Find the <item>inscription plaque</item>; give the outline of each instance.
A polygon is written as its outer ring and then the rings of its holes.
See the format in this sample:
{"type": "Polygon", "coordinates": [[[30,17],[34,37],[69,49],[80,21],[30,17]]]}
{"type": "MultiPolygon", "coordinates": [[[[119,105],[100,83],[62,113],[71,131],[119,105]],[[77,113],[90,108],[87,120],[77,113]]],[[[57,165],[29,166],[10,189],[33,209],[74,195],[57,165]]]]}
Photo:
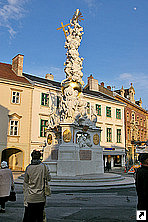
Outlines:
{"type": "Polygon", "coordinates": [[[51,153],[51,159],[54,160],[58,160],[58,150],[52,150],[51,153]]]}
{"type": "Polygon", "coordinates": [[[80,150],[79,154],[80,156],[80,160],[91,160],[91,156],[92,152],[91,150],[80,150]]]}

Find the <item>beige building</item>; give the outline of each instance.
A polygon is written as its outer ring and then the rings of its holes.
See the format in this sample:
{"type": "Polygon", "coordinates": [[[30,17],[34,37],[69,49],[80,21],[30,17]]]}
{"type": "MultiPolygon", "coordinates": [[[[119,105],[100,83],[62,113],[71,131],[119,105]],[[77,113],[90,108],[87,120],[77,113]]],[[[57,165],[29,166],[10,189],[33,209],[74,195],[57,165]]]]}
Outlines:
{"type": "Polygon", "coordinates": [[[85,97],[88,102],[88,106],[90,107],[90,113],[91,111],[91,107],[92,107],[96,110],[97,118],[97,126],[101,127],[102,130],[101,135],[101,146],[103,147],[104,165],[105,167],[107,160],[110,164],[111,168],[125,166],[125,136],[124,115],[124,110],[125,104],[116,100],[113,95],[113,93],[110,86],[106,87],[105,89],[103,81],[100,86],[98,83],[98,80],[94,79],[92,75],[88,78],[88,83],[85,88],[84,93],[85,97]]]}
{"type": "Polygon", "coordinates": [[[5,160],[9,162],[9,167],[14,170],[24,170],[26,166],[30,160],[30,154],[31,126],[32,104],[32,90],[33,90],[32,86],[26,78],[22,76],[23,66],[23,55],[18,54],[12,61],[12,64],[0,63],[0,106],[1,110],[3,110],[0,114],[1,123],[0,138],[0,160],[5,160]]]}
{"type": "Polygon", "coordinates": [[[51,115],[49,107],[51,107],[51,100],[54,101],[55,107],[58,108],[58,102],[60,97],[61,91],[61,87],[60,82],[57,82],[53,80],[53,75],[51,74],[46,74],[45,78],[39,78],[39,77],[27,74],[23,74],[30,83],[32,83],[34,87],[32,101],[32,116],[31,127],[32,125],[31,132],[31,151],[35,149],[42,150],[44,145],[45,145],[46,139],[46,131],[48,124],[50,114],[51,115]]]}

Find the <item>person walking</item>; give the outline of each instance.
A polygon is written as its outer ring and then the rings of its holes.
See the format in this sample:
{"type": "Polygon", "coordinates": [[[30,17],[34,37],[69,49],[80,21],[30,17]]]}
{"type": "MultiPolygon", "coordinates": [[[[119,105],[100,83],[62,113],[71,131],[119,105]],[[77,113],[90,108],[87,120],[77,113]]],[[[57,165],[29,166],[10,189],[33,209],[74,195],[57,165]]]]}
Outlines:
{"type": "Polygon", "coordinates": [[[1,206],[0,213],[5,213],[5,204],[9,199],[10,191],[13,190],[14,190],[14,184],[12,172],[8,167],[7,163],[6,161],[2,161],[1,163],[0,176],[0,204],[1,206]]]}
{"type": "Polygon", "coordinates": [[[24,198],[25,212],[23,222],[27,221],[28,222],[43,222],[43,216],[44,208],[46,200],[45,191],[45,177],[47,181],[51,181],[51,178],[49,170],[47,166],[41,162],[40,157],[41,159],[41,155],[40,151],[38,151],[34,150],[31,155],[32,157],[31,164],[28,165],[25,172],[24,179],[23,188],[24,194],[24,198]]]}
{"type": "Polygon", "coordinates": [[[139,159],[139,160],[141,163],[142,164],[140,168],[137,169],[135,181],[137,194],[138,196],[138,200],[137,209],[140,210],[146,210],[147,214],[147,219],[148,217],[148,153],[147,153],[140,154],[139,159]]]}
{"type": "Polygon", "coordinates": [[[109,173],[110,165],[110,164],[108,160],[107,160],[106,165],[106,169],[109,173]]]}

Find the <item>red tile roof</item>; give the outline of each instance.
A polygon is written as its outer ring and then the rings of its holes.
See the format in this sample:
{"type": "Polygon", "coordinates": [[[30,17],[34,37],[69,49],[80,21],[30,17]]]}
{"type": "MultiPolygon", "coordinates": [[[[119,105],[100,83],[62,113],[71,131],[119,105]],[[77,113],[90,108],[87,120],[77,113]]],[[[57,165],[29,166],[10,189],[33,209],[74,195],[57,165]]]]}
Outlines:
{"type": "Polygon", "coordinates": [[[30,83],[23,75],[22,77],[15,74],[13,70],[12,71],[12,66],[11,64],[1,63],[0,61],[0,78],[6,79],[7,80],[11,80],[24,83],[30,84],[30,83]]]}

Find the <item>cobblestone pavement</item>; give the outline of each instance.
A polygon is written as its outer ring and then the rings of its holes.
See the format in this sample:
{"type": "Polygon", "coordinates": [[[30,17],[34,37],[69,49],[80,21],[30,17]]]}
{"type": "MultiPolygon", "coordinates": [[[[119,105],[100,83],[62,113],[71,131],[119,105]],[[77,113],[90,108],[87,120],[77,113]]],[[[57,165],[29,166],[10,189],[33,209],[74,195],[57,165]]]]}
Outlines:
{"type": "MultiPolygon", "coordinates": [[[[121,188],[117,189],[107,189],[99,190],[94,192],[86,193],[88,192],[62,193],[54,192],[51,196],[47,198],[46,210],[47,222],[59,222],[63,221],[68,222],[98,222],[96,221],[103,222],[132,222],[136,221],[136,208],[137,200],[135,188],[121,188]]],[[[24,210],[23,201],[23,196],[22,185],[17,184],[16,186],[17,198],[17,202],[7,202],[6,209],[6,214],[0,214],[0,222],[21,222],[23,217],[24,210]]]]}

